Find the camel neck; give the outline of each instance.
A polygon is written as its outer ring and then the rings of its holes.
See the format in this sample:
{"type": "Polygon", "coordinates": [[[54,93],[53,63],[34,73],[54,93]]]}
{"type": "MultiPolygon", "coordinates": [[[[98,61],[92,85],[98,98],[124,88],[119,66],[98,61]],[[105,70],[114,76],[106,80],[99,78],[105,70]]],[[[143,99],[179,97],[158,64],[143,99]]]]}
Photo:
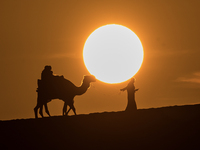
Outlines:
{"type": "Polygon", "coordinates": [[[77,94],[77,95],[81,95],[85,93],[86,92],[90,85],[90,83],[86,83],[84,81],[80,87],[78,87],[77,94]]]}

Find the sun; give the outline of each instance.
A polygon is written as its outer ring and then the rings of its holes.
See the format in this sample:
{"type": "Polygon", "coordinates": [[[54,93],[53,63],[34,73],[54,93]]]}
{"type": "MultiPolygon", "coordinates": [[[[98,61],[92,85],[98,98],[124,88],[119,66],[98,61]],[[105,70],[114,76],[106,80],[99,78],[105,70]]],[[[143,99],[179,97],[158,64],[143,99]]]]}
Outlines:
{"type": "Polygon", "coordinates": [[[98,28],[90,34],[85,43],[83,50],[83,59],[87,70],[99,80],[106,83],[120,83],[125,81],[129,79],[135,75],[141,67],[143,60],[143,49],[141,41],[138,37],[133,31],[126,27],[121,25],[113,24],[102,26],[98,28]]]}

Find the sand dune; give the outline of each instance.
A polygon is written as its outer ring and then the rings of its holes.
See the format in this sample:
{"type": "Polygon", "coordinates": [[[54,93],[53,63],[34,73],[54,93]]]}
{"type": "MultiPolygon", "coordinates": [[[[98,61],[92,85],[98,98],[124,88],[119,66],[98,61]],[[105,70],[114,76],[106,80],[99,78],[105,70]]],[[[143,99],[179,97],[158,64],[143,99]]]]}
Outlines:
{"type": "Polygon", "coordinates": [[[191,105],[146,109],[140,109],[136,114],[128,114],[124,112],[114,112],[94,113],[86,115],[68,116],[57,116],[49,118],[12,120],[8,121],[0,121],[0,125],[1,149],[51,149],[68,149],[72,150],[77,149],[99,149],[103,150],[108,149],[161,149],[191,149],[189,150],[200,149],[199,137],[200,133],[200,104],[197,105],[191,105]]]}

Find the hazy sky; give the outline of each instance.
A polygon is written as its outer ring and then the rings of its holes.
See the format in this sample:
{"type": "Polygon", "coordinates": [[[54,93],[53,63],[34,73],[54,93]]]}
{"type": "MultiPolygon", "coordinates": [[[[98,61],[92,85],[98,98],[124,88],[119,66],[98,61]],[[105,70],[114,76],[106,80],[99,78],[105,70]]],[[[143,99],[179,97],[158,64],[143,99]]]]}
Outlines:
{"type": "MultiPolygon", "coordinates": [[[[137,34],[143,44],[144,52],[144,61],[140,70],[135,76],[136,80],[135,86],[140,89],[136,94],[136,102],[139,109],[146,108],[200,103],[200,52],[199,48],[200,22],[200,0],[155,0],[151,1],[147,0],[78,0],[36,0],[32,1],[22,0],[7,0],[5,1],[0,1],[0,65],[1,70],[0,77],[0,120],[4,120],[26,118],[34,117],[33,109],[36,104],[37,92],[36,94],[37,82],[45,65],[51,65],[53,70],[54,74],[62,75],[71,81],[76,85],[79,86],[84,75],[90,75],[84,65],[82,54],[84,43],[89,35],[97,28],[103,25],[110,24],[120,24],[129,28],[137,34]]],[[[78,114],[109,111],[121,111],[125,109],[127,103],[126,92],[120,92],[119,89],[124,87],[127,83],[111,85],[97,81],[84,95],[75,97],[75,105],[78,114]]],[[[54,100],[48,104],[51,115],[62,115],[62,110],[63,102],[59,100],[54,100]]]]}

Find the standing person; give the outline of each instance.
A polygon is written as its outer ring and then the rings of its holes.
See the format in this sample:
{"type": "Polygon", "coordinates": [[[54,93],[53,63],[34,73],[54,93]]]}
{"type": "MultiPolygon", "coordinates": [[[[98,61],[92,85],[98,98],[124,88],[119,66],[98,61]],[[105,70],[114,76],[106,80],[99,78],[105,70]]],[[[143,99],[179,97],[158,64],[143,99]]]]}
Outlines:
{"type": "Polygon", "coordinates": [[[120,90],[120,91],[124,91],[127,90],[128,97],[128,101],[127,106],[125,110],[127,112],[135,112],[137,110],[137,106],[135,100],[135,92],[139,90],[140,89],[135,89],[134,82],[135,84],[135,78],[131,78],[130,82],[128,84],[125,88],[121,89],[120,90]]]}

